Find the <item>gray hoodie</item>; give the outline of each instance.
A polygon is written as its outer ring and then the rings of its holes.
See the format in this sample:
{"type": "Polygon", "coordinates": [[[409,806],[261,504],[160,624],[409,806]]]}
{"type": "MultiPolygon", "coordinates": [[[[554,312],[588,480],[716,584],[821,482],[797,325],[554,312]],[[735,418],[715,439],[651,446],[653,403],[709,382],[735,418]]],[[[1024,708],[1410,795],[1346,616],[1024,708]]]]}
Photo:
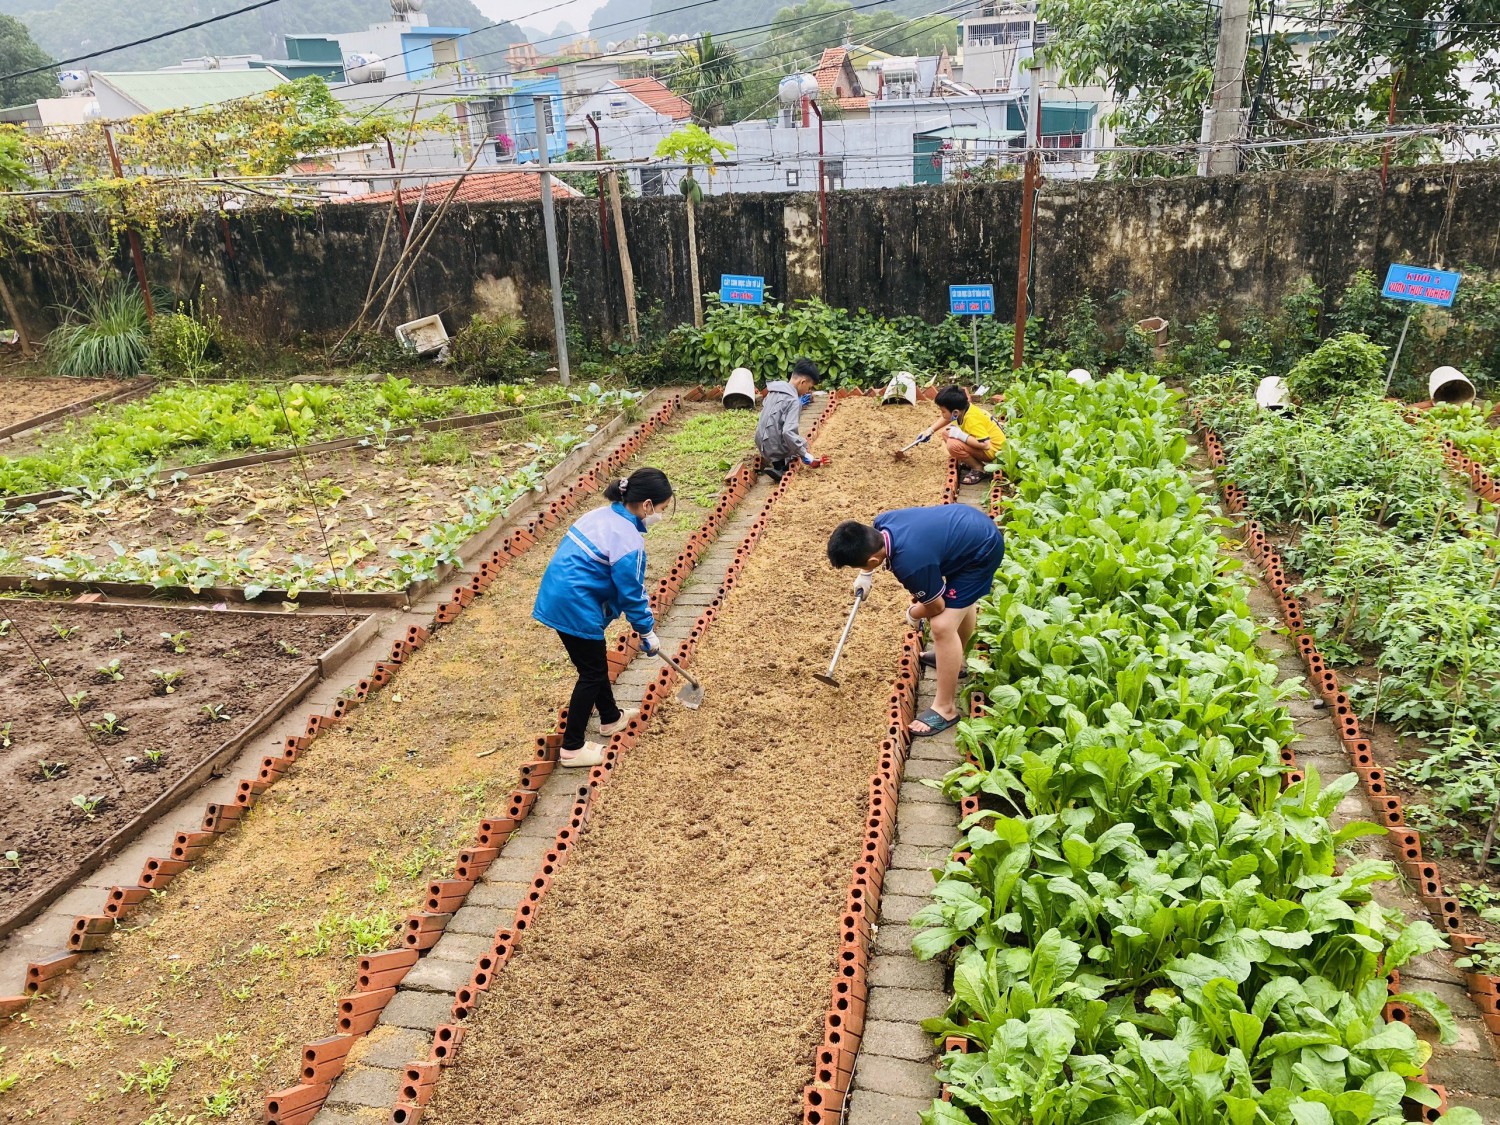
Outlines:
{"type": "Polygon", "coordinates": [[[801,410],[800,397],[789,381],[778,381],[768,384],[755,436],[756,447],[767,461],[785,461],[807,455],[808,447],[798,430],[801,410]]]}

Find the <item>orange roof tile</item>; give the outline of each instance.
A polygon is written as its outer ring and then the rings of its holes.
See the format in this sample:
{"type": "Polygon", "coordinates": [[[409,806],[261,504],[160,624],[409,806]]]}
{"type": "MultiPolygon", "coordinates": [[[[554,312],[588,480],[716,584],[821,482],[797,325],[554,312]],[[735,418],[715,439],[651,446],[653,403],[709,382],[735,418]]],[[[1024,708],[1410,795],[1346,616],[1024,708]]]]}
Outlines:
{"type": "MultiPolygon", "coordinates": [[[[525,172],[505,171],[478,173],[465,177],[454,197],[454,201],[468,203],[516,201],[540,201],[540,175],[525,172]]],[[[415,205],[424,195],[428,202],[438,204],[446,197],[455,180],[451,178],[413,187],[402,187],[402,204],[415,205]]],[[[392,190],[352,197],[351,202],[375,204],[391,202],[396,192],[392,190]]],[[[554,177],[553,182],[553,199],[581,197],[581,193],[554,177]]]]}
{"type": "Polygon", "coordinates": [[[613,84],[623,91],[628,93],[656,112],[676,120],[686,120],[692,116],[692,107],[687,101],[671,91],[660,81],[650,78],[618,79],[613,84]]]}
{"type": "Polygon", "coordinates": [[[859,97],[845,97],[838,99],[838,106],[844,110],[866,110],[869,109],[870,99],[864,95],[859,97]]]}
{"type": "Polygon", "coordinates": [[[840,75],[848,55],[847,49],[840,47],[831,47],[825,49],[814,72],[814,76],[821,91],[828,92],[836,92],[840,75]]]}

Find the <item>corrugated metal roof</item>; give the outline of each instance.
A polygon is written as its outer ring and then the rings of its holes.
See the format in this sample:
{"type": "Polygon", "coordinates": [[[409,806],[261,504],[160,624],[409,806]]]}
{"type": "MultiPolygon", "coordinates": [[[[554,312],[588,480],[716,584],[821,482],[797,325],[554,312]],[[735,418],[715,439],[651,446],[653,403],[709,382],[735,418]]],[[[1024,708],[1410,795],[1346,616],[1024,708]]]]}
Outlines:
{"type": "Polygon", "coordinates": [[[186,108],[200,108],[209,104],[263,93],[285,82],[283,77],[269,69],[163,72],[126,72],[94,73],[94,80],[101,80],[147,112],[186,108]]]}

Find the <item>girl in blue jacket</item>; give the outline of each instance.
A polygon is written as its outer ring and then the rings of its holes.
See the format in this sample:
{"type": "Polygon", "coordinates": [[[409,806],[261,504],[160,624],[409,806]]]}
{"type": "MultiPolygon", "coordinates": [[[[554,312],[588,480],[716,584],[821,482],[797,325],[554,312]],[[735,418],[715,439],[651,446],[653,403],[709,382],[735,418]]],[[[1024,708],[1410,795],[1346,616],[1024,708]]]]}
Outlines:
{"type": "Polygon", "coordinates": [[[663,518],[662,510],[674,493],[665,473],[649,466],[609,485],[603,495],[612,503],[585,514],[570,527],[543,574],[532,616],[543,625],[556,630],[579,675],[570,700],[559,761],[565,767],[589,767],[603,763],[604,746],[584,739],[591,713],[598,710],[601,734],[608,737],[623,729],[639,710],[622,711],[615,703],[608,675],[605,629],[622,611],[632,628],[642,636],[644,653],[652,657],[660,650],[645,586],[644,532],[663,518]]]}

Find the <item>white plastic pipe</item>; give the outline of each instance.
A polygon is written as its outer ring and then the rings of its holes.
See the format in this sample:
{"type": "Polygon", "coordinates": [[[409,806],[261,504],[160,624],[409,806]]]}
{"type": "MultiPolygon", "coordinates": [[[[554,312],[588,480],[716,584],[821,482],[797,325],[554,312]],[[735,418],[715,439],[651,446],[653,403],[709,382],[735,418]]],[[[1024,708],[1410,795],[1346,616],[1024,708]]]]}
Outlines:
{"type": "Polygon", "coordinates": [[[903,400],[913,406],[917,405],[917,389],[914,376],[911,372],[901,371],[894,374],[882,394],[882,403],[888,403],[894,400],[903,400]]]}
{"type": "Polygon", "coordinates": [[[1257,388],[1255,396],[1257,404],[1261,409],[1278,412],[1289,412],[1291,408],[1290,398],[1283,378],[1278,376],[1268,376],[1263,378],[1257,388]]]}
{"type": "Polygon", "coordinates": [[[1440,366],[1431,372],[1429,379],[1429,399],[1434,403],[1462,405],[1472,401],[1477,396],[1473,384],[1456,368],[1449,366],[1440,366]]]}
{"type": "Polygon", "coordinates": [[[756,389],[754,374],[747,368],[739,367],[732,371],[722,396],[722,405],[727,409],[752,409],[755,403],[756,389]]]}

